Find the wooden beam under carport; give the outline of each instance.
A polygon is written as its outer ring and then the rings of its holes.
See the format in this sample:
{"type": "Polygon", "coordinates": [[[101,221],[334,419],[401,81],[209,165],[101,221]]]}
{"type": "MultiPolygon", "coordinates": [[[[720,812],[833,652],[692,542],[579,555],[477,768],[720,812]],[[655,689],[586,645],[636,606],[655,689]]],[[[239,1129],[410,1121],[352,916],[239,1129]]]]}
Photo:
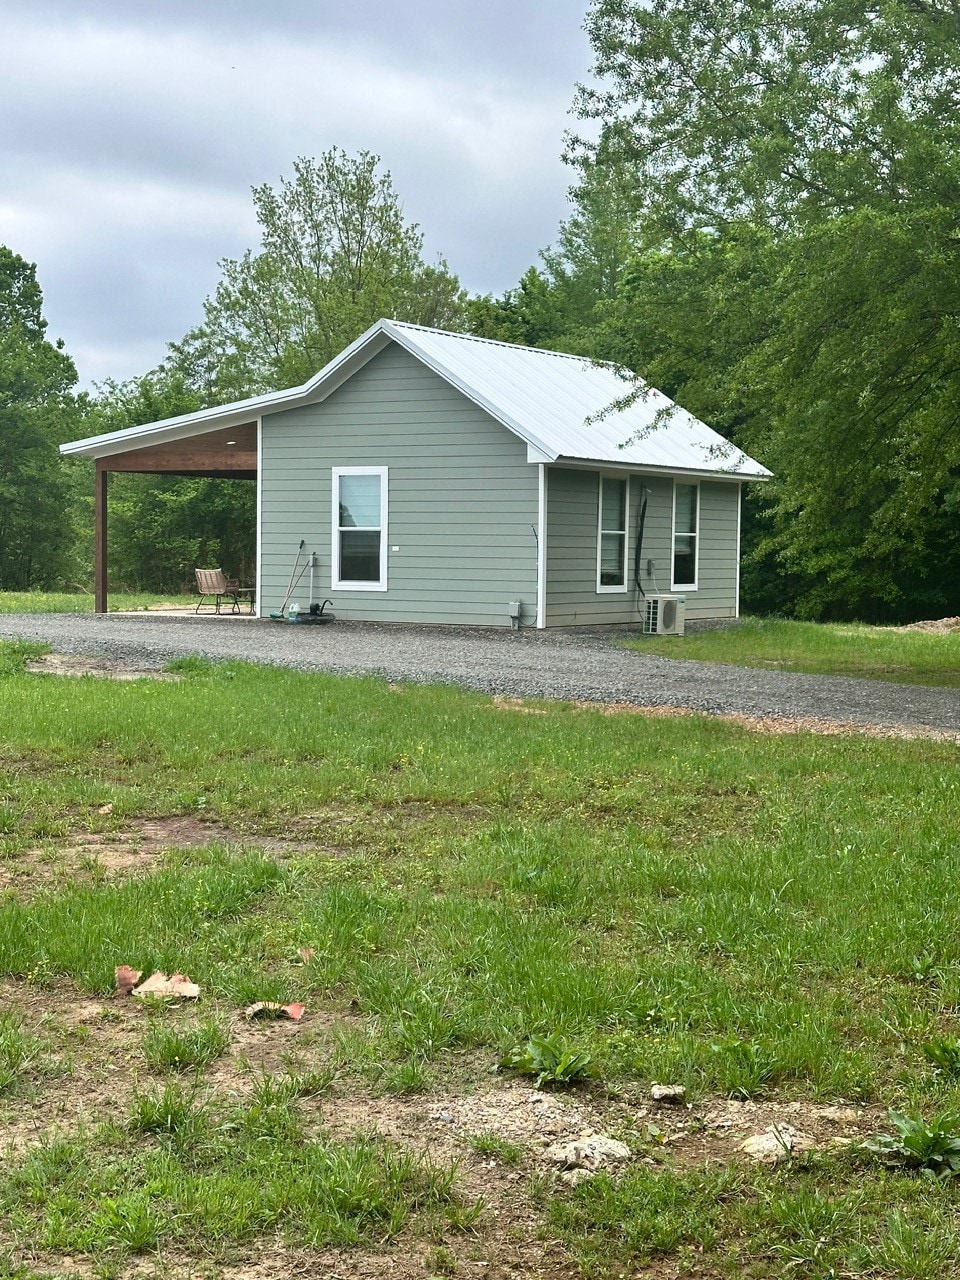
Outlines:
{"type": "Polygon", "coordinates": [[[95,514],[94,555],[95,596],[95,613],[107,613],[107,502],[108,474],[104,459],[96,459],[94,506],[95,514]]]}

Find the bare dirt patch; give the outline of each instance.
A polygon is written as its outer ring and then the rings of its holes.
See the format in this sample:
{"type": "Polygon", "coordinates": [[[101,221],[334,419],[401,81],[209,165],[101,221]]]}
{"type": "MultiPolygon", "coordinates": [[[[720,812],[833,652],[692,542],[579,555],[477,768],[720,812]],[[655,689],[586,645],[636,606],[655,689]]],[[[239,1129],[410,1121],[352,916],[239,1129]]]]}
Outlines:
{"type": "Polygon", "coordinates": [[[227,826],[189,816],[171,816],[128,820],[119,830],[104,832],[81,832],[60,841],[51,841],[18,852],[0,864],[0,887],[23,895],[46,885],[97,879],[108,879],[150,872],[162,864],[164,856],[169,851],[195,848],[217,843],[258,851],[280,858],[308,852],[340,856],[342,850],[312,842],[241,832],[227,826]]]}
{"type": "Polygon", "coordinates": [[[177,674],[146,668],[139,668],[102,657],[85,657],[52,653],[26,661],[25,670],[31,674],[76,677],[88,676],[123,681],[147,679],[171,682],[181,679],[177,674]]]}
{"type": "MultiPolygon", "coordinates": [[[[710,718],[728,722],[754,732],[776,735],[806,733],[829,736],[854,735],[895,739],[923,739],[960,744],[960,732],[923,727],[902,725],[882,726],[807,717],[755,716],[739,713],[711,713],[710,718]]],[[[704,714],[687,708],[665,705],[643,706],[627,703],[605,703],[590,701],[574,701],[571,705],[584,710],[598,711],[605,715],[635,715],[655,717],[688,717],[704,714]]]]}

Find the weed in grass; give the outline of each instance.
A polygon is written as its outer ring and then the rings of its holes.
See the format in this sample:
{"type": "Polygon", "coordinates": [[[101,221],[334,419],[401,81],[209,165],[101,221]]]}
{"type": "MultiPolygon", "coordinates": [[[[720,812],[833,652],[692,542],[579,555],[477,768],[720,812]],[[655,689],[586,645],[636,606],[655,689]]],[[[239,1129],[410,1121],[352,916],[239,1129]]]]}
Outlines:
{"type": "Polygon", "coordinates": [[[327,1091],[337,1076],[336,1066],[331,1062],[320,1067],[293,1071],[288,1074],[274,1076],[267,1073],[259,1077],[254,1086],[252,1096],[255,1103],[261,1106],[273,1106],[286,1103],[293,1099],[319,1097],[327,1091]]]}
{"type": "Polygon", "coordinates": [[[940,964],[936,957],[927,952],[910,957],[906,969],[907,974],[911,980],[920,984],[930,984],[940,982],[942,975],[940,964]]]}
{"type": "Polygon", "coordinates": [[[887,1116],[895,1132],[877,1134],[863,1144],[865,1149],[879,1155],[891,1164],[900,1164],[925,1176],[936,1179],[944,1179],[960,1175],[960,1116],[949,1113],[940,1114],[928,1123],[920,1115],[908,1115],[889,1110],[887,1116]]]}
{"type": "Polygon", "coordinates": [[[19,1020],[10,1013],[0,1013],[0,1093],[10,1089],[25,1075],[36,1058],[40,1048],[40,1041],[35,1037],[25,1032],[19,1020]]]}
{"type": "Polygon", "coordinates": [[[590,1073],[591,1059],[589,1054],[573,1049],[558,1035],[533,1035],[525,1043],[517,1045],[507,1053],[499,1065],[526,1075],[535,1076],[538,1089],[544,1085],[569,1086],[585,1079],[590,1073]]]}
{"type": "Polygon", "coordinates": [[[203,1131],[207,1122],[207,1106],[199,1098],[196,1089],[185,1091],[172,1083],[166,1085],[163,1090],[134,1096],[129,1107],[129,1125],[134,1132],[188,1138],[196,1136],[203,1131]]]}
{"type": "Polygon", "coordinates": [[[926,1059],[937,1069],[947,1075],[960,1078],[960,1040],[956,1037],[941,1037],[923,1045],[923,1052],[926,1059]]]}
{"type": "Polygon", "coordinates": [[[208,1019],[186,1028],[167,1027],[155,1024],[147,1028],[141,1043],[143,1055],[150,1069],[156,1071],[169,1070],[183,1072],[192,1070],[199,1071],[218,1058],[228,1046],[229,1037],[222,1023],[215,1019],[208,1019]]]}
{"type": "Polygon", "coordinates": [[[711,1051],[716,1057],[715,1075],[721,1086],[730,1096],[747,1099],[762,1094],[777,1076],[777,1063],[775,1055],[770,1049],[755,1041],[735,1038],[711,1045],[711,1051]]]}
{"type": "Polygon", "coordinates": [[[431,1085],[431,1076],[425,1062],[417,1058],[410,1058],[397,1064],[384,1067],[380,1077],[380,1085],[384,1092],[398,1096],[411,1095],[426,1092],[431,1085]]]}
{"type": "Polygon", "coordinates": [[[871,1250],[869,1260],[883,1274],[890,1274],[908,1280],[936,1280],[956,1273],[956,1264],[960,1255],[960,1236],[945,1223],[910,1222],[902,1211],[896,1209],[887,1218],[885,1233],[876,1247],[871,1250]]]}
{"type": "Polygon", "coordinates": [[[519,1145],[501,1137],[493,1131],[482,1131],[468,1135],[469,1146],[479,1155],[487,1157],[492,1157],[504,1164],[512,1167],[520,1164],[523,1158],[523,1148],[519,1145]]]}
{"type": "Polygon", "coordinates": [[[438,1245],[429,1251],[425,1260],[425,1265],[430,1275],[430,1280],[436,1277],[446,1277],[455,1275],[458,1270],[458,1260],[456,1254],[446,1246],[438,1245]]]}

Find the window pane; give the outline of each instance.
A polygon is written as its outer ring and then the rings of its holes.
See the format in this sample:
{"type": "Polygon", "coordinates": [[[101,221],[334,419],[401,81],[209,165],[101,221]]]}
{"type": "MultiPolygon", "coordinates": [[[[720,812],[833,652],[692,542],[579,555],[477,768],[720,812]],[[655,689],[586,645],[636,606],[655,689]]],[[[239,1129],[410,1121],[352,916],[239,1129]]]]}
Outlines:
{"type": "Polygon", "coordinates": [[[681,484],[677,483],[675,493],[675,529],[677,534],[691,534],[696,533],[696,525],[697,487],[693,485],[681,484]]]}
{"type": "Polygon", "coordinates": [[[675,541],[673,578],[675,585],[685,585],[690,586],[694,584],[696,575],[695,552],[696,537],[691,534],[677,534],[675,541]]]}
{"type": "Polygon", "coordinates": [[[342,475],[339,479],[340,527],[354,527],[379,528],[381,509],[381,477],[377,475],[342,475]]]}
{"type": "Polygon", "coordinates": [[[600,585],[609,586],[624,585],[625,553],[625,535],[616,533],[602,533],[600,548],[600,585]]]}
{"type": "Polygon", "coordinates": [[[377,531],[357,531],[347,530],[340,533],[340,580],[351,582],[381,582],[380,557],[381,533],[377,531]]]}
{"type": "Polygon", "coordinates": [[[624,531],[626,526],[626,494],[627,484],[625,480],[613,480],[602,477],[601,486],[601,529],[609,531],[624,531]]]}

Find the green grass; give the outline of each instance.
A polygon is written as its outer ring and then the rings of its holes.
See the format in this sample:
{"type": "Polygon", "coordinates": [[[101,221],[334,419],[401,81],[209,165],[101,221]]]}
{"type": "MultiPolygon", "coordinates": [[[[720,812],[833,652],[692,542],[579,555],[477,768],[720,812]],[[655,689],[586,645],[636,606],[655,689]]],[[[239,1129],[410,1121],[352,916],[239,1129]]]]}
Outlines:
{"type": "MultiPolygon", "coordinates": [[[[0,614],[23,613],[92,613],[94,608],[93,593],[42,592],[0,592],[0,614]]],[[[196,595],[163,596],[147,593],[111,592],[108,597],[108,607],[111,612],[141,610],[163,604],[189,607],[196,602],[196,595]]]]}
{"type": "Polygon", "coordinates": [[[38,1039],[24,1030],[19,1019],[7,1012],[0,1012],[0,1094],[13,1091],[15,1087],[25,1076],[40,1051],[40,1043],[38,1039]]]}
{"type": "Polygon", "coordinates": [[[640,1274],[632,1269],[666,1256],[679,1260],[682,1275],[779,1277],[787,1274],[808,1277],[872,1276],[936,1280],[960,1272],[960,1243],[954,1194],[923,1180],[870,1169],[856,1159],[806,1155],[784,1169],[706,1168],[685,1171],[661,1167],[635,1167],[615,1180],[601,1174],[549,1206],[551,1226],[567,1242],[588,1280],[600,1280],[612,1274],[640,1274]],[[700,1271],[707,1256],[710,1271],[700,1271]]]}
{"type": "Polygon", "coordinates": [[[174,1244],[200,1246],[205,1252],[222,1255],[231,1247],[277,1233],[292,1244],[316,1247],[386,1239],[398,1233],[411,1210],[427,1205],[456,1206],[450,1172],[426,1164],[395,1147],[372,1138],[337,1141],[322,1135],[308,1138],[291,1103],[239,1105],[219,1109],[193,1091],[182,1092],[168,1085],[163,1091],[133,1098],[125,1121],[45,1143],[0,1178],[0,1202],[8,1233],[45,1249],[92,1255],[147,1251],[174,1244]]]}
{"type": "Polygon", "coordinates": [[[143,1057],[153,1071],[197,1071],[207,1066],[221,1056],[229,1044],[229,1037],[225,1028],[219,1020],[207,1018],[185,1028],[172,1027],[156,1024],[149,1027],[142,1038],[143,1057]]]}
{"type": "Polygon", "coordinates": [[[744,618],[738,625],[715,631],[693,633],[680,637],[645,637],[625,644],[641,653],[749,667],[858,677],[901,683],[960,688],[960,631],[940,635],[923,632],[902,632],[893,628],[851,624],[825,624],[769,619],[744,618]]]}
{"type": "MultiPolygon", "coordinates": [[[[167,853],[151,874],[34,886],[29,895],[0,897],[0,976],[25,978],[35,993],[64,986],[105,997],[117,963],[188,973],[201,985],[202,1009],[145,1008],[141,1068],[192,1071],[189,1089],[159,1082],[133,1102],[125,1124],[82,1132],[12,1161],[0,1177],[0,1214],[17,1239],[88,1256],[174,1245],[201,1254],[280,1234],[300,1244],[386,1238],[423,1215],[472,1213],[447,1203],[450,1182],[370,1138],[334,1142],[305,1128],[304,1107],[341,1081],[382,1095],[428,1091],[469,1065],[482,1079],[514,1046],[545,1042],[591,1057],[589,1090],[646,1090],[652,1080],[685,1084],[693,1101],[712,1095],[866,1101],[925,1117],[960,1111],[960,1084],[948,1050],[960,1033],[960,918],[948,887],[960,881],[960,777],[954,744],[798,734],[776,739],[708,718],[649,719],[540,703],[529,716],[452,688],[388,688],[384,683],[191,660],[177,683],[60,682],[22,674],[26,645],[0,647],[0,868],[82,834],[120,832],[141,816],[190,815],[229,825],[237,838],[167,853]],[[261,999],[306,1002],[305,1037],[338,1019],[316,1061],[259,1073],[245,1102],[206,1089],[204,1074],[239,1008],[261,999]],[[294,836],[300,847],[280,857],[241,847],[257,834],[294,836]]],[[[588,1275],[612,1274],[658,1256],[704,1258],[719,1273],[783,1274],[945,1275],[956,1260],[955,1193],[865,1158],[799,1158],[782,1170],[646,1168],[547,1197],[544,1211],[588,1275]]],[[[474,1148],[505,1163],[515,1157],[481,1134],[474,1148]]]]}

